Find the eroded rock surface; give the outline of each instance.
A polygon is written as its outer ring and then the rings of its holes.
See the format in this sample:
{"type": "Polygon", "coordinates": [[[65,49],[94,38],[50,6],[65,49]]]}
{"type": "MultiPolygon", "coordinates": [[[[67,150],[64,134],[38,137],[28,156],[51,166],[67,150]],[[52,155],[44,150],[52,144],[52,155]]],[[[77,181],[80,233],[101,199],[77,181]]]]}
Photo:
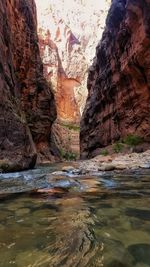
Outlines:
{"type": "Polygon", "coordinates": [[[52,122],[55,120],[56,114],[53,95],[46,81],[43,76],[43,69],[38,46],[38,42],[36,30],[37,25],[36,18],[36,8],[33,0],[16,0],[9,1],[0,1],[0,87],[0,169],[7,171],[14,170],[19,170],[29,168],[34,166],[36,162],[37,152],[42,155],[45,153],[45,156],[51,159],[49,143],[52,122]]]}
{"type": "Polygon", "coordinates": [[[105,20],[109,6],[109,0],[105,0],[100,3],[96,3],[96,1],[87,1],[75,0],[70,3],[66,0],[55,2],[51,0],[46,0],[43,4],[40,0],[36,0],[38,19],[38,29],[40,50],[44,66],[44,73],[47,80],[53,84],[53,89],[55,93],[55,97],[57,102],[58,118],[64,121],[69,122],[67,121],[79,122],[80,116],[81,115],[85,104],[87,93],[86,85],[87,71],[89,65],[94,56],[93,46],[94,48],[98,41],[97,32],[100,36],[104,30],[105,20]]]}
{"type": "Polygon", "coordinates": [[[88,171],[111,171],[115,170],[122,171],[126,169],[130,170],[145,169],[150,169],[150,150],[148,150],[142,153],[138,153],[118,154],[114,154],[110,156],[105,156],[99,155],[93,158],[88,160],[82,161],[79,163],[80,168],[85,170],[88,171]]]}
{"type": "Polygon", "coordinates": [[[84,108],[87,96],[87,70],[94,55],[94,47],[96,47],[97,42],[103,31],[105,23],[105,20],[109,5],[109,1],[107,0],[97,2],[92,0],[85,1],[77,0],[68,2],[67,0],[57,0],[59,1],[48,0],[44,1],[36,0],[38,19],[38,30],[40,51],[44,66],[44,73],[45,77],[50,84],[52,84],[56,102],[57,112],[57,122],[53,128],[54,129],[53,133],[56,141],[58,140],[57,145],[63,149],[68,150],[68,144],[70,143],[74,143],[74,135],[76,140],[75,149],[70,146],[69,150],[74,152],[79,151],[79,132],[74,131],[73,138],[71,133],[70,135],[71,141],[68,142],[68,132],[65,127],[62,127],[62,124],[79,125],[80,118],[84,108]],[[60,146],[61,143],[66,143],[66,146],[60,146]]]}
{"type": "Polygon", "coordinates": [[[146,0],[142,1],[124,0],[117,1],[113,0],[106,22],[106,27],[103,36],[96,49],[96,56],[89,71],[88,80],[88,97],[81,123],[81,153],[82,157],[90,157],[97,148],[104,147],[121,138],[129,134],[135,134],[144,137],[145,141],[150,141],[150,90],[149,86],[150,82],[150,30],[149,26],[150,18],[150,1],[146,0]]]}

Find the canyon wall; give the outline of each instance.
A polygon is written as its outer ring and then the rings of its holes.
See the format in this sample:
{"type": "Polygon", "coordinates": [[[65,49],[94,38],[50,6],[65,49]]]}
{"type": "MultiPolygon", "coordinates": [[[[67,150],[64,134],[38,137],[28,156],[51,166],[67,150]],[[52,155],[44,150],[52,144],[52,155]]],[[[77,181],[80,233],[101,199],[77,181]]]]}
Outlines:
{"type": "Polygon", "coordinates": [[[70,142],[70,150],[79,153],[79,130],[78,130],[81,116],[84,108],[87,96],[87,70],[94,56],[94,46],[95,48],[99,38],[104,30],[105,20],[109,6],[109,0],[95,1],[97,0],[86,0],[88,1],[78,0],[71,1],[65,0],[59,0],[55,1],[51,0],[35,0],[37,7],[38,26],[39,44],[41,55],[43,61],[45,78],[52,85],[56,103],[57,111],[57,120],[53,126],[53,137],[58,146],[63,149],[69,149],[68,145],[70,142]],[[69,125],[72,128],[70,132],[69,125]]]}
{"type": "Polygon", "coordinates": [[[89,70],[88,79],[88,97],[81,122],[81,131],[80,135],[81,141],[81,158],[93,156],[97,149],[104,147],[129,134],[135,134],[143,137],[146,141],[150,142],[150,0],[140,0],[136,1],[132,0],[113,0],[106,22],[106,27],[102,39],[97,46],[96,53],[93,63],[89,70]]]}
{"type": "Polygon", "coordinates": [[[43,75],[43,68],[38,46],[36,13],[36,8],[33,0],[6,0],[0,2],[0,88],[0,169],[5,171],[18,170],[29,168],[34,166],[36,162],[37,154],[39,155],[40,159],[52,159],[51,150],[49,144],[52,124],[56,117],[56,112],[53,95],[43,75]]]}

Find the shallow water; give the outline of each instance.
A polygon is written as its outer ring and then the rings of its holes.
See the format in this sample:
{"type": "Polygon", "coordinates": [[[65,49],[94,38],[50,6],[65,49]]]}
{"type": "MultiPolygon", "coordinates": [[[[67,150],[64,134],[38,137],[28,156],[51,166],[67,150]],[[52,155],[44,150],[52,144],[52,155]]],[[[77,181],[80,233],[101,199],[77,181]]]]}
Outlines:
{"type": "Polygon", "coordinates": [[[0,263],[0,267],[51,267],[55,266],[60,267],[98,267],[102,266],[107,267],[146,267],[150,266],[150,211],[149,213],[150,201],[149,197],[150,189],[150,171],[127,173],[122,174],[116,173],[96,173],[92,175],[76,176],[70,174],[66,175],[51,175],[52,172],[62,168],[61,164],[53,166],[41,167],[35,170],[19,173],[0,175],[0,263]],[[42,193],[36,193],[36,188],[48,188],[50,192],[42,193]]]}

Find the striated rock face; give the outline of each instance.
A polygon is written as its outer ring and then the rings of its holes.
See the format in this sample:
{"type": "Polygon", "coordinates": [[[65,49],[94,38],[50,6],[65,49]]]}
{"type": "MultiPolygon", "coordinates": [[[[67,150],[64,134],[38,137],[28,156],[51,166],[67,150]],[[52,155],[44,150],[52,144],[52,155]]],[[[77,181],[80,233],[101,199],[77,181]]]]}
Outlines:
{"type": "Polygon", "coordinates": [[[79,126],[67,124],[64,124],[60,122],[55,122],[52,127],[52,139],[54,143],[55,144],[56,144],[60,151],[60,156],[65,159],[67,160],[71,160],[78,159],[80,154],[80,152],[79,148],[80,148],[79,144],[80,130],[79,126]]]}
{"type": "MultiPolygon", "coordinates": [[[[72,1],[64,0],[59,0],[55,1],[51,0],[36,0],[38,19],[38,30],[40,51],[44,66],[44,73],[45,77],[50,84],[52,84],[56,102],[57,112],[57,122],[53,128],[54,139],[60,141],[57,142],[59,146],[63,142],[68,144],[68,132],[65,127],[61,130],[63,124],[75,125],[79,125],[80,120],[85,104],[87,96],[87,70],[94,55],[93,47],[97,44],[99,36],[101,36],[105,24],[105,20],[110,1],[106,0],[99,1],[95,0],[89,0],[85,1],[77,0],[72,1]]],[[[75,138],[76,142],[75,148],[79,150],[79,138],[75,138]]],[[[71,139],[70,143],[74,142],[70,133],[71,139]]],[[[76,136],[76,137],[80,137],[78,131],[76,136]]]]}
{"type": "Polygon", "coordinates": [[[129,134],[135,134],[144,137],[145,141],[150,141],[150,29],[149,25],[150,21],[150,0],[141,0],[137,1],[131,0],[113,0],[106,22],[106,27],[101,40],[96,49],[96,56],[89,71],[88,80],[88,97],[81,123],[81,157],[91,157],[97,148],[103,147],[129,134]]]}
{"type": "Polygon", "coordinates": [[[73,122],[79,123],[80,117],[83,111],[87,95],[87,70],[90,63],[94,56],[93,50],[93,46],[96,46],[99,36],[101,35],[104,28],[105,20],[109,5],[110,0],[104,0],[99,3],[95,0],[94,1],[90,0],[86,1],[78,0],[71,1],[65,0],[59,0],[55,1],[51,0],[47,0],[43,2],[39,0],[35,0],[37,6],[39,42],[40,46],[41,56],[43,60],[45,77],[48,81],[52,82],[57,104],[58,118],[63,121],[68,122],[72,121],[73,122]]]}
{"type": "Polygon", "coordinates": [[[56,116],[56,113],[53,96],[47,83],[43,76],[42,61],[41,63],[36,30],[36,10],[34,0],[6,0],[0,2],[0,86],[0,168],[7,171],[14,170],[19,170],[29,168],[34,166],[36,162],[37,153],[42,154],[46,152],[48,158],[50,158],[50,151],[49,142],[51,130],[51,126],[56,116]]]}
{"type": "MultiPolygon", "coordinates": [[[[57,27],[56,30],[56,34],[59,41],[55,43],[51,36],[50,31],[44,28],[39,30],[39,43],[41,54],[43,60],[44,66],[44,71],[45,77],[49,83],[53,87],[53,91],[55,95],[56,104],[57,108],[57,115],[58,119],[64,122],[75,123],[79,123],[80,117],[78,105],[75,96],[74,91],[74,87],[80,85],[80,77],[76,77],[77,73],[74,72],[74,68],[77,69],[77,65],[71,69],[70,65],[70,60],[68,54],[68,50],[67,43],[63,34],[65,30],[65,25],[61,20],[60,26],[63,33],[57,33],[57,27]],[[61,51],[58,50],[60,49],[59,45],[62,46],[62,42],[64,46],[61,51]],[[65,61],[66,66],[66,70],[62,63],[65,61]],[[67,66],[66,60],[69,64],[67,66]]],[[[81,68],[77,70],[81,73],[81,68]]],[[[49,28],[52,27],[50,23],[49,28]]],[[[77,64],[77,62],[74,63],[77,64]]]]}

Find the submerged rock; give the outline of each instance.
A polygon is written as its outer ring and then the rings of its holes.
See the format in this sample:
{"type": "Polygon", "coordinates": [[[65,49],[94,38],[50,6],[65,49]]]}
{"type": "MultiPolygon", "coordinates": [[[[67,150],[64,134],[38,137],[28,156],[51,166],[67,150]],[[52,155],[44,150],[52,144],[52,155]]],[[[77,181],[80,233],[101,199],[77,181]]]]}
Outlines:
{"type": "Polygon", "coordinates": [[[117,260],[112,260],[110,263],[106,264],[106,267],[132,267],[132,265],[124,262],[122,262],[116,259],[117,260]]]}
{"type": "Polygon", "coordinates": [[[30,209],[28,208],[19,208],[19,209],[15,211],[15,215],[20,217],[24,217],[26,215],[30,213],[30,209]]]}
{"type": "Polygon", "coordinates": [[[125,212],[126,214],[127,215],[133,217],[135,217],[139,219],[150,221],[150,214],[149,210],[142,209],[128,208],[128,210],[127,208],[125,212]]]}
{"type": "Polygon", "coordinates": [[[138,243],[140,244],[135,244],[134,246],[134,244],[128,247],[128,250],[130,253],[134,258],[134,262],[135,264],[139,262],[141,263],[141,267],[142,265],[142,263],[150,265],[150,244],[138,243]]]}
{"type": "Polygon", "coordinates": [[[49,253],[47,252],[48,253],[38,250],[26,250],[26,251],[19,253],[18,254],[16,257],[16,261],[15,261],[17,265],[18,266],[22,267],[27,266],[31,266],[33,265],[41,267],[44,266],[48,266],[48,265],[51,261],[51,257],[49,253]]]}

